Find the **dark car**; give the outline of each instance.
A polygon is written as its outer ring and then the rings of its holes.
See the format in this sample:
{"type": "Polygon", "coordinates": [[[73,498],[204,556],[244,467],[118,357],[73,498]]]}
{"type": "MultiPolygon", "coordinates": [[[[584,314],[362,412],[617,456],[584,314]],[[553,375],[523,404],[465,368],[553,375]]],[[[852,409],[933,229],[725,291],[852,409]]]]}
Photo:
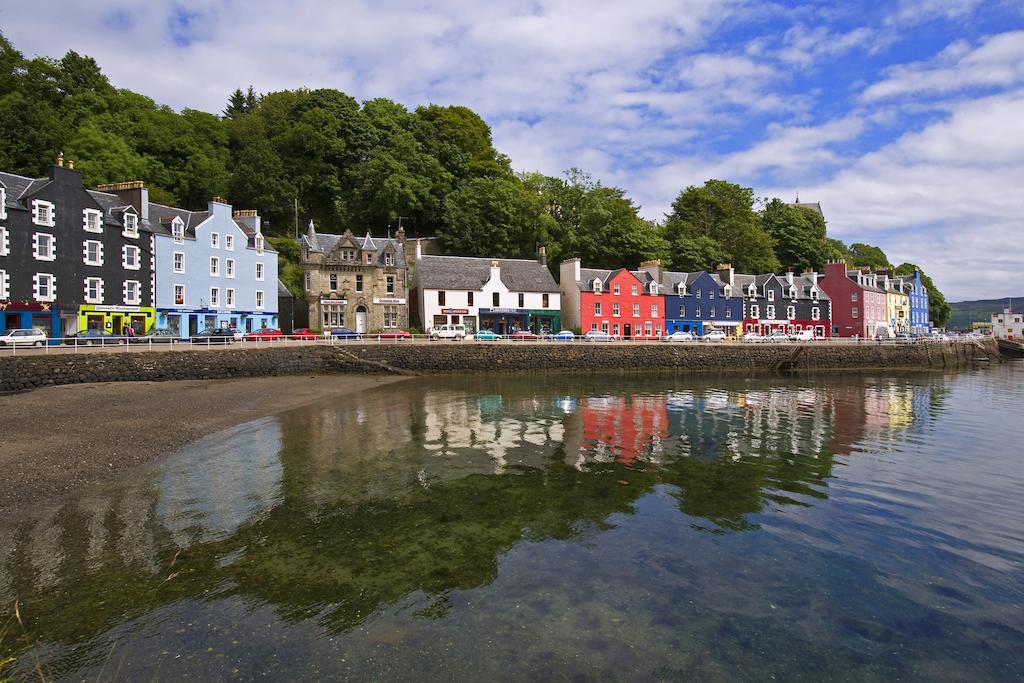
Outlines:
{"type": "Polygon", "coordinates": [[[330,336],[335,339],[339,339],[358,340],[362,338],[360,334],[348,328],[337,328],[330,331],[330,336]]]}
{"type": "Polygon", "coordinates": [[[190,337],[190,341],[194,344],[202,344],[206,345],[219,344],[229,344],[235,341],[235,331],[230,328],[208,328],[190,337]]]}
{"type": "Polygon", "coordinates": [[[116,336],[111,333],[104,330],[95,329],[81,331],[75,334],[70,335],[65,340],[65,345],[80,346],[97,346],[118,345],[126,343],[126,338],[122,336],[116,336]]]}
{"type": "Polygon", "coordinates": [[[149,334],[137,336],[129,338],[129,342],[134,344],[141,343],[167,343],[172,344],[181,340],[178,334],[168,329],[154,329],[149,334]]]}

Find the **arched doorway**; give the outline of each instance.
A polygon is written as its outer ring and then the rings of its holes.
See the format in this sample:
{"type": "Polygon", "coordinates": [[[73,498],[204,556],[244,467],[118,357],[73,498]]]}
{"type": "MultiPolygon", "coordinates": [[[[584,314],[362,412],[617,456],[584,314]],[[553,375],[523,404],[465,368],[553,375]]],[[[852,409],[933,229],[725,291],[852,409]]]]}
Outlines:
{"type": "Polygon", "coordinates": [[[355,316],[356,320],[356,327],[355,332],[360,334],[367,333],[367,310],[365,306],[361,305],[356,308],[355,316]]]}

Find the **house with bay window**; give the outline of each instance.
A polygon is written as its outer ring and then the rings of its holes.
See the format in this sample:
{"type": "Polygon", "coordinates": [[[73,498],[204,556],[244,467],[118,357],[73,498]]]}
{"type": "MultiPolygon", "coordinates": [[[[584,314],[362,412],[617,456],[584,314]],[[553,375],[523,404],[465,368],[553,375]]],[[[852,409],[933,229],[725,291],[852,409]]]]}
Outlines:
{"type": "Polygon", "coordinates": [[[561,303],[559,289],[546,265],[543,246],[536,259],[496,259],[417,254],[414,290],[423,329],[428,330],[447,324],[464,324],[469,335],[484,329],[503,335],[526,329],[538,335],[558,332],[561,328],[561,303]]]}
{"type": "Polygon", "coordinates": [[[641,270],[631,271],[624,268],[612,270],[582,268],[580,259],[576,258],[560,263],[560,285],[563,325],[585,333],[590,330],[600,330],[620,338],[661,338],[665,327],[664,301],[659,284],[649,272],[641,270]]]}
{"type": "Polygon", "coordinates": [[[152,233],[140,220],[140,208],[103,192],[86,190],[81,174],[59,157],[47,177],[32,178],[0,172],[0,329],[37,326],[53,337],[69,336],[85,329],[100,329],[120,335],[128,325],[141,335],[150,329],[154,321],[153,292],[154,265],[152,233]]]}
{"type": "Polygon", "coordinates": [[[191,211],[149,201],[147,189],[140,180],[100,186],[101,190],[140,207],[140,220],[153,234],[156,266],[154,289],[157,327],[169,329],[183,339],[209,328],[228,327],[244,332],[278,327],[278,254],[264,240],[260,218],[255,210],[233,211],[232,206],[220,198],[212,198],[206,211],[191,211]]]}
{"type": "Polygon", "coordinates": [[[399,228],[394,238],[374,238],[368,233],[363,237],[357,237],[349,229],[342,234],[319,233],[311,220],[306,233],[301,239],[301,257],[304,270],[303,290],[309,307],[309,325],[326,331],[344,328],[353,330],[361,334],[408,327],[409,322],[407,295],[405,241],[404,229],[399,228]]]}

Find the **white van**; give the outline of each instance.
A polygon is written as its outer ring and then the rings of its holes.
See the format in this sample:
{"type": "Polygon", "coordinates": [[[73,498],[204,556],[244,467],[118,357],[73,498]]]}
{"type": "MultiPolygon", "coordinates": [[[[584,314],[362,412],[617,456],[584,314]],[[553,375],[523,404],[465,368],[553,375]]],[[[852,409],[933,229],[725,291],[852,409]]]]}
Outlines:
{"type": "Polygon", "coordinates": [[[809,329],[804,329],[793,332],[789,336],[790,341],[815,341],[815,336],[813,330],[809,329]]]}
{"type": "Polygon", "coordinates": [[[436,340],[445,339],[462,340],[466,338],[466,329],[464,324],[445,324],[431,329],[430,334],[430,340],[436,340]]]}

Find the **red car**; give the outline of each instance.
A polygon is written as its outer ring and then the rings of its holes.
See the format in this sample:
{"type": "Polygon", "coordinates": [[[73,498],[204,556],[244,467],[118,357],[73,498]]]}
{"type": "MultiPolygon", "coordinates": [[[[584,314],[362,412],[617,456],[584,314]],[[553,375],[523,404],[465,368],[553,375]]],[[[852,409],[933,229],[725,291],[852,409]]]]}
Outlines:
{"type": "Polygon", "coordinates": [[[247,333],[244,338],[247,341],[273,341],[281,339],[285,336],[279,329],[264,328],[253,332],[247,333]]]}
{"type": "Polygon", "coordinates": [[[289,338],[300,340],[316,340],[321,336],[309,328],[300,328],[294,330],[289,336],[289,338]]]}
{"type": "Polygon", "coordinates": [[[513,341],[535,341],[541,338],[528,330],[518,330],[508,338],[513,341]]]}
{"type": "Polygon", "coordinates": [[[394,340],[398,341],[405,340],[412,340],[413,336],[408,332],[401,330],[388,330],[374,335],[374,338],[379,341],[382,340],[394,340]]]}

